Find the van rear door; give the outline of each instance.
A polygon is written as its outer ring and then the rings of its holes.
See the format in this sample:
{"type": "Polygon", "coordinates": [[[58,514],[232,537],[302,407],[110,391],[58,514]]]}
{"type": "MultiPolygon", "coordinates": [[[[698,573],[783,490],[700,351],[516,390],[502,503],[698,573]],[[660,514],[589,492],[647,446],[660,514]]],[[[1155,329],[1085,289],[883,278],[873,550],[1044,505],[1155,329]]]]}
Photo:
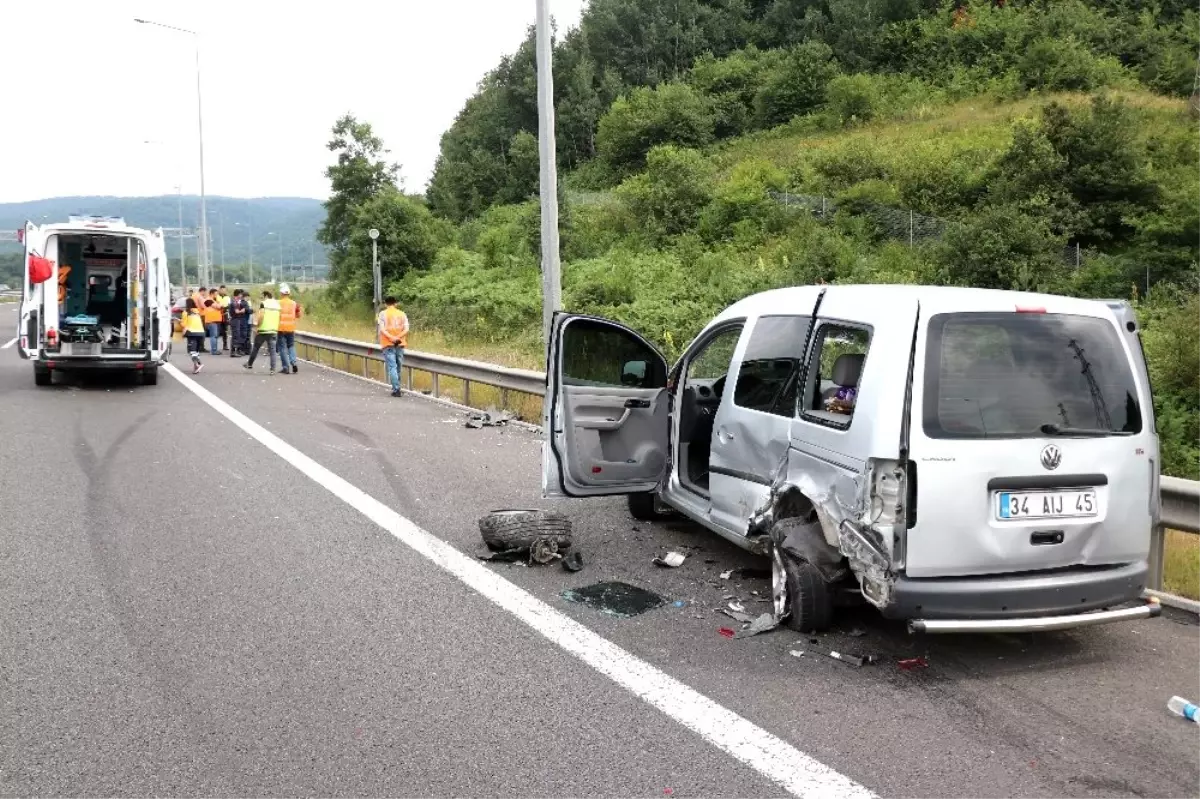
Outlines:
{"type": "Polygon", "coordinates": [[[40,312],[41,298],[45,289],[45,283],[35,284],[31,282],[30,269],[30,255],[45,255],[45,238],[41,229],[31,222],[26,222],[22,235],[24,246],[24,260],[22,286],[22,295],[17,332],[19,357],[27,359],[38,351],[41,327],[40,312]]]}
{"type": "Polygon", "coordinates": [[[1151,396],[1135,332],[1118,323],[1117,315],[1105,303],[1056,297],[1036,297],[1036,308],[1017,305],[1034,295],[980,292],[980,300],[964,303],[962,295],[922,303],[923,325],[918,337],[911,424],[911,456],[916,465],[916,491],[911,491],[905,567],[909,577],[991,574],[1137,562],[1146,559],[1156,503],[1158,443],[1153,424],[1151,396]]]}

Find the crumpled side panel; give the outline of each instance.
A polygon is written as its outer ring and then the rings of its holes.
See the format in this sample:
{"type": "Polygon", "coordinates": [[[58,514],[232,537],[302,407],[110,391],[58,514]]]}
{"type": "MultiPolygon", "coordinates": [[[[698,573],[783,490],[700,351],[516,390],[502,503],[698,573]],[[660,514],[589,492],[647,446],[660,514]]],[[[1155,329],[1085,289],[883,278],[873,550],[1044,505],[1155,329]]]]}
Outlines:
{"type": "MultiPolygon", "coordinates": [[[[751,515],[750,529],[767,533],[778,519],[792,515],[787,505],[798,492],[811,502],[827,544],[836,548],[848,561],[851,570],[859,581],[865,599],[881,608],[890,604],[894,577],[889,550],[871,528],[872,521],[869,472],[851,476],[834,466],[806,459],[803,470],[791,467],[786,453],[772,474],[771,490],[766,502],[751,515]]],[[[792,553],[804,556],[802,549],[792,553]]],[[[820,570],[822,564],[814,563],[820,570]]]]}

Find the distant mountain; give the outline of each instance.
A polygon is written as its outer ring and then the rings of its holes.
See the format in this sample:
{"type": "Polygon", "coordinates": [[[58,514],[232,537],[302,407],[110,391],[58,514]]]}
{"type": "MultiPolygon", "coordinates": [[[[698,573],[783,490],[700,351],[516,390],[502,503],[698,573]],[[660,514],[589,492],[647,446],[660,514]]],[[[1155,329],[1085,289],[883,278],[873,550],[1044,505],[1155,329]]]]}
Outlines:
{"type": "MultiPolygon", "coordinates": [[[[326,214],[320,200],[307,198],[269,197],[248,199],[208,196],[206,202],[212,246],[211,261],[216,266],[224,262],[231,265],[247,263],[252,252],[255,266],[279,265],[281,258],[280,237],[282,241],[282,257],[284,265],[326,264],[325,250],[314,237],[326,214]]],[[[150,197],[108,197],[96,196],[60,197],[17,203],[0,203],[0,230],[17,230],[28,220],[40,223],[66,221],[70,215],[90,214],[120,216],[132,225],[149,229],[179,227],[180,207],[182,202],[182,227],[190,231],[199,228],[199,197],[195,195],[166,195],[150,197]]],[[[196,260],[196,238],[183,239],[185,254],[189,263],[196,260]]],[[[168,232],[168,255],[174,259],[178,257],[179,243],[175,236],[168,232]]],[[[0,252],[14,252],[19,246],[11,242],[0,242],[0,252]]]]}

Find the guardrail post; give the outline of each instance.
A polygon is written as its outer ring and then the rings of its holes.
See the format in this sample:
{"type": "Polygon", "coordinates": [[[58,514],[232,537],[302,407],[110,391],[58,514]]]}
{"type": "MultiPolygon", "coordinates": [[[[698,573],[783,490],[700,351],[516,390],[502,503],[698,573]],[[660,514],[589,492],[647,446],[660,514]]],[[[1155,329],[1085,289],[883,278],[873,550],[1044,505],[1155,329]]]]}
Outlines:
{"type": "Polygon", "coordinates": [[[363,377],[368,379],[369,375],[368,370],[369,358],[368,356],[363,356],[362,360],[363,372],[363,377]]]}
{"type": "Polygon", "coordinates": [[[414,389],[414,370],[410,366],[406,370],[407,382],[407,390],[411,393],[414,389]]]}
{"type": "Polygon", "coordinates": [[[432,382],[432,395],[435,397],[440,397],[439,382],[439,374],[436,372],[431,372],[432,382]]]}
{"type": "Polygon", "coordinates": [[[1161,525],[1157,525],[1152,530],[1148,563],[1149,570],[1147,582],[1150,589],[1158,591],[1162,591],[1164,562],[1165,540],[1165,528],[1161,525]]]}
{"type": "Polygon", "coordinates": [[[463,381],[464,386],[463,399],[463,405],[470,406],[471,404],[471,383],[468,379],[463,381]]]}
{"type": "Polygon", "coordinates": [[[501,389],[500,394],[500,406],[502,410],[508,409],[509,403],[509,393],[507,389],[501,389]]]}

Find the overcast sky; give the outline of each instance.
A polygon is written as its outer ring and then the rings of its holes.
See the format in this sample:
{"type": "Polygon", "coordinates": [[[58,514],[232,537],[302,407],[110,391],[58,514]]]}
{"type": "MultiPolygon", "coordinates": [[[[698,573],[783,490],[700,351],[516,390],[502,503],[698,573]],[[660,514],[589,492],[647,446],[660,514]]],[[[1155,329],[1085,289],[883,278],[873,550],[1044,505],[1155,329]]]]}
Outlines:
{"type": "MultiPolygon", "coordinates": [[[[430,177],[441,136],[485,72],[505,54],[514,52],[535,17],[535,0],[314,0],[308,3],[271,0],[100,0],[29,0],[4,6],[0,68],[8,86],[0,128],[0,203],[69,195],[137,196],[199,191],[195,53],[192,36],[133,22],[136,16],[200,32],[206,192],[210,195],[327,197],[328,133],[337,116],[347,111],[372,124],[402,168],[406,189],[420,191],[430,177]]],[[[560,33],[577,24],[585,0],[549,0],[560,33]]]]}

